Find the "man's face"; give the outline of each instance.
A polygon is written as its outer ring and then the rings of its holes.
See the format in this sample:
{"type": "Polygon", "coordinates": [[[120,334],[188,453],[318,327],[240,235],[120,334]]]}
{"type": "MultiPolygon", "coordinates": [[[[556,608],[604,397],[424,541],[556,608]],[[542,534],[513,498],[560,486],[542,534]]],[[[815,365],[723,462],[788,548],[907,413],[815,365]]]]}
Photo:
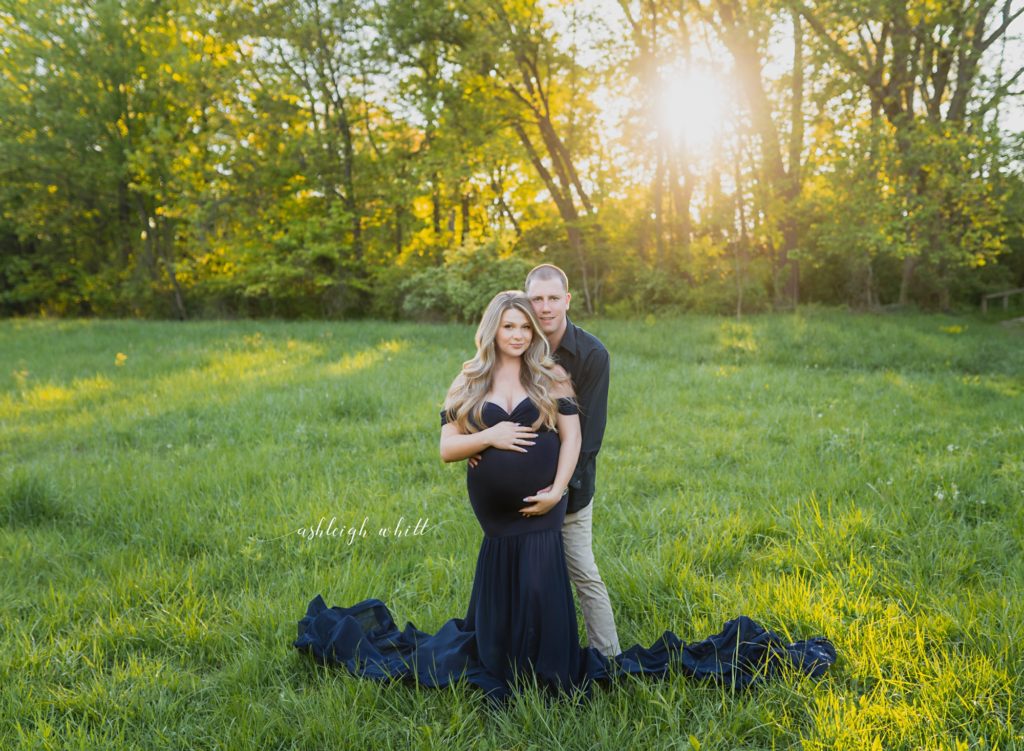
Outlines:
{"type": "Polygon", "coordinates": [[[556,334],[563,329],[566,324],[566,314],[569,308],[571,296],[563,287],[559,279],[535,279],[530,284],[526,292],[530,300],[542,332],[546,335],[556,334]]]}

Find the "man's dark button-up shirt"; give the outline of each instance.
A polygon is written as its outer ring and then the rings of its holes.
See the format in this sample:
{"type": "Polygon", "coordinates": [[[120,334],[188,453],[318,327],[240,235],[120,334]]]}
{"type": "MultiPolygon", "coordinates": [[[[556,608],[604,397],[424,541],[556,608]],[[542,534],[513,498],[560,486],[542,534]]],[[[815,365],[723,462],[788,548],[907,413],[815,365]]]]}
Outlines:
{"type": "Polygon", "coordinates": [[[557,349],[553,354],[554,358],[571,376],[579,405],[582,436],[581,454],[569,486],[567,513],[576,512],[585,507],[592,501],[595,489],[597,455],[600,449],[606,424],[610,366],[610,358],[607,350],[598,338],[567,320],[567,328],[557,349]]]}

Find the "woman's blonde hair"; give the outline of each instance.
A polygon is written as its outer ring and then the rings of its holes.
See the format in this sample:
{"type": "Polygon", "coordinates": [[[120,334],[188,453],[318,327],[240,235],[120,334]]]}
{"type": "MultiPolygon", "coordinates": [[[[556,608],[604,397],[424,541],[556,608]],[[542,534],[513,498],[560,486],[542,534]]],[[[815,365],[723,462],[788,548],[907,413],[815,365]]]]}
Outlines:
{"type": "Polygon", "coordinates": [[[449,421],[457,424],[461,431],[468,433],[483,429],[482,410],[493,380],[493,370],[497,360],[496,337],[503,314],[512,309],[520,311],[527,317],[533,332],[532,341],[522,356],[520,381],[529,399],[537,406],[540,416],[532,427],[536,429],[543,425],[551,429],[555,428],[558,411],[557,398],[550,394],[554,384],[567,382],[568,376],[556,368],[547,340],[541,331],[528,298],[523,292],[511,290],[498,293],[490,302],[484,312],[476,332],[475,340],[477,351],[474,357],[463,364],[462,370],[450,387],[445,402],[445,408],[449,421]]]}

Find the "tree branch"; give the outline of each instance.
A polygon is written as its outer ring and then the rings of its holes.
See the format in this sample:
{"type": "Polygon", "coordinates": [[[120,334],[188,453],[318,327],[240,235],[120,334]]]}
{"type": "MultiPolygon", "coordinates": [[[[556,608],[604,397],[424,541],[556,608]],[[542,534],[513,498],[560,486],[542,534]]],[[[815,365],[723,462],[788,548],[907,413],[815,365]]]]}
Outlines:
{"type": "Polygon", "coordinates": [[[859,61],[834,38],[830,34],[823,24],[801,0],[789,0],[789,5],[799,13],[826,45],[850,71],[861,77],[865,82],[871,79],[871,71],[867,70],[860,65],[859,61]]]}
{"type": "Polygon", "coordinates": [[[1011,13],[1011,9],[1013,0],[1005,0],[1001,13],[1003,21],[988,37],[981,41],[980,48],[982,52],[986,50],[996,41],[1003,36],[1013,22],[1024,13],[1024,5],[1016,11],[1011,13]]]}

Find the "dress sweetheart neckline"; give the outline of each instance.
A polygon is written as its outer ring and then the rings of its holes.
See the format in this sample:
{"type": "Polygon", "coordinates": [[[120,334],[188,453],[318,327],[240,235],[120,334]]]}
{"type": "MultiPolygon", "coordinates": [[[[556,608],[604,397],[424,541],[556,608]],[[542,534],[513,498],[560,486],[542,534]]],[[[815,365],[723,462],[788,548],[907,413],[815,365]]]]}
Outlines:
{"type": "Polygon", "coordinates": [[[516,409],[526,402],[531,398],[527,395],[520,400],[512,407],[511,411],[505,409],[502,405],[490,400],[484,400],[486,404],[491,404],[497,407],[507,414],[510,415],[514,413],[516,409]]]}

